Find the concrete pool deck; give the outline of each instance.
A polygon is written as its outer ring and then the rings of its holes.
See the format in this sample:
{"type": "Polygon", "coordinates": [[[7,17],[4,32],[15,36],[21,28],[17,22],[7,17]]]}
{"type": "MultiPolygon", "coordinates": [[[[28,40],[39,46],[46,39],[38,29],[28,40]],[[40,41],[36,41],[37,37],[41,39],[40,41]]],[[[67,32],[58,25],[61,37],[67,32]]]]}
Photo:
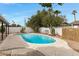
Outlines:
{"type": "MultiPolygon", "coordinates": [[[[56,42],[52,44],[47,45],[45,44],[45,45],[42,44],[42,45],[39,45],[39,44],[29,44],[29,43],[23,41],[22,38],[14,34],[11,34],[2,42],[2,44],[0,44],[0,53],[2,53],[2,55],[7,55],[8,54],[8,55],[17,55],[18,56],[18,55],[24,55],[25,56],[25,55],[28,56],[29,55],[29,56],[32,56],[32,55],[34,56],[37,55],[37,56],[43,56],[46,55],[46,56],[78,56],[79,55],[79,53],[73,50],[72,48],[70,48],[64,40],[61,40],[62,39],[56,38],[55,36],[54,39],[56,39],[56,42]]],[[[1,55],[1,54],[0,54],[1,55]]]]}

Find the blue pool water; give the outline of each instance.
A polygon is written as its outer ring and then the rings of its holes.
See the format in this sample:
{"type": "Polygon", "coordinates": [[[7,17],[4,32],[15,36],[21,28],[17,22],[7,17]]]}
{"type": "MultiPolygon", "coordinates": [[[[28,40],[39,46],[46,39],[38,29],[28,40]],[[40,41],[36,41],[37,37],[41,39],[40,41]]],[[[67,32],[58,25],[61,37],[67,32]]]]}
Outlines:
{"type": "Polygon", "coordinates": [[[25,41],[31,43],[40,44],[44,44],[53,43],[57,40],[55,40],[52,38],[48,36],[36,34],[20,34],[20,35],[24,40],[25,41]]]}

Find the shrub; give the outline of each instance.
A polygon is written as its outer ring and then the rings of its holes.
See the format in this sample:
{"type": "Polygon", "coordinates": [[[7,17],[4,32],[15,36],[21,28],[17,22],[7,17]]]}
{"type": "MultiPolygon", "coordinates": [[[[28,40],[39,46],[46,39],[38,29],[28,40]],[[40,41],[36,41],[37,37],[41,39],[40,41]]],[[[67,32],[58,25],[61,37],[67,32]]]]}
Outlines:
{"type": "Polygon", "coordinates": [[[4,25],[2,30],[2,25],[0,28],[0,32],[3,33],[5,32],[5,28],[4,25]]]}
{"type": "Polygon", "coordinates": [[[25,32],[25,28],[23,27],[20,32],[23,33],[25,32]]]}
{"type": "Polygon", "coordinates": [[[51,28],[51,31],[52,35],[55,35],[55,29],[53,28],[51,28]]]}

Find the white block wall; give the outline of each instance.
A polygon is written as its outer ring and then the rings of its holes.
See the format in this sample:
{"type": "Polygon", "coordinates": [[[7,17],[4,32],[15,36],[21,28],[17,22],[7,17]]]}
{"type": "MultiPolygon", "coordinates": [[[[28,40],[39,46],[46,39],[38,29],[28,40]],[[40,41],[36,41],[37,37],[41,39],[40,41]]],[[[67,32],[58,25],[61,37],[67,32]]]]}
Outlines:
{"type": "Polygon", "coordinates": [[[9,27],[9,33],[16,33],[21,31],[22,27],[9,27]]]}
{"type": "MultiPolygon", "coordinates": [[[[20,33],[20,32],[22,28],[23,27],[9,27],[9,33],[20,33]]],[[[29,27],[26,27],[25,30],[26,33],[30,33],[34,31],[29,27]]]]}
{"type": "Polygon", "coordinates": [[[28,27],[26,27],[25,31],[26,33],[30,33],[34,32],[32,28],[28,27]]]}
{"type": "Polygon", "coordinates": [[[56,27],[54,28],[55,30],[55,34],[57,34],[61,36],[62,36],[62,27],[56,27]]]}
{"type": "Polygon", "coordinates": [[[49,28],[42,27],[39,29],[40,33],[44,33],[51,34],[51,32],[49,28]]]}

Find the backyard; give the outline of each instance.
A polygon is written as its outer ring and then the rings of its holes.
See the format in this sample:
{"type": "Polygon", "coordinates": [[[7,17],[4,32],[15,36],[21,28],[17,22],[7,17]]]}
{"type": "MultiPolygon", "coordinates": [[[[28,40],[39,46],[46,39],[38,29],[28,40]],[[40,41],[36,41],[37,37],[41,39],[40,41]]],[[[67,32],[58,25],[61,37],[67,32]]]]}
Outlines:
{"type": "MultiPolygon", "coordinates": [[[[79,33],[79,22],[76,18],[77,10],[71,10],[73,12],[68,13],[68,12],[69,11],[65,9],[64,4],[65,6],[69,5],[73,6],[72,5],[72,4],[54,3],[39,3],[31,4],[33,3],[26,4],[28,3],[23,4],[19,4],[15,3],[17,4],[9,4],[8,7],[12,9],[3,8],[3,10],[0,10],[1,11],[6,15],[0,15],[0,56],[79,56],[79,35],[78,37],[79,33]],[[68,19],[72,19],[72,16],[71,18],[67,18],[69,17],[68,15],[73,15],[74,17],[73,16],[74,21],[68,19]],[[7,9],[8,12],[4,13],[7,9]],[[64,11],[68,11],[66,12],[64,12],[64,11]],[[24,7],[23,9],[21,8],[24,7]],[[71,21],[70,23],[68,22],[71,21]],[[18,10],[19,8],[19,12],[18,10]],[[64,15],[65,13],[66,15],[64,15]],[[62,9],[64,10],[61,10],[62,9]]],[[[5,4],[0,4],[4,7],[8,5],[5,4]]],[[[70,8],[72,9],[74,7],[70,8]]],[[[76,7],[77,8],[78,4],[76,7]]]]}

